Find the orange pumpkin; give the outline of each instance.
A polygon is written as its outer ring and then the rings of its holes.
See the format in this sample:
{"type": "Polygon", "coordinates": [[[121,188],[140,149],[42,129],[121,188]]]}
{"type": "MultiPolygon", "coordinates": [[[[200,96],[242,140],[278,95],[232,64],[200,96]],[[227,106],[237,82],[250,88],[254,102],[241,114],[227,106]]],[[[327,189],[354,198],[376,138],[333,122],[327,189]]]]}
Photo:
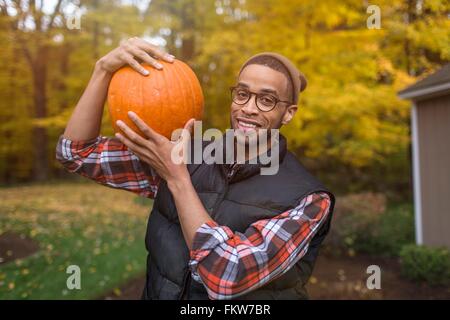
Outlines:
{"type": "Polygon", "coordinates": [[[108,92],[108,105],[113,127],[116,133],[121,130],[116,126],[116,120],[122,120],[131,128],[144,137],[144,135],[127,116],[127,111],[133,111],[153,129],[159,133],[170,139],[173,131],[178,128],[183,128],[186,122],[192,118],[199,120],[203,117],[204,98],[200,84],[194,72],[183,61],[175,60],[174,64],[159,60],[164,69],[159,70],[147,65],[142,65],[151,73],[147,76],[143,76],[130,67],[123,67],[113,75],[108,92]]]}

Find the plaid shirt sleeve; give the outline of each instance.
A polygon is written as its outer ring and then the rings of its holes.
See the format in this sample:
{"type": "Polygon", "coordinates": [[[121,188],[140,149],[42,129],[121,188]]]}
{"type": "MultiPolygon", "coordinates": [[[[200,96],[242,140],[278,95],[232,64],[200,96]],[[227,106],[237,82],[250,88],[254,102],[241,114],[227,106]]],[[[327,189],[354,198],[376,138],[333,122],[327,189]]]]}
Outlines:
{"type": "Polygon", "coordinates": [[[99,183],[110,187],[122,189],[136,193],[141,196],[151,198],[155,198],[158,188],[161,179],[153,169],[145,163],[140,161],[129,149],[116,138],[98,137],[96,139],[83,141],[73,141],[60,136],[56,150],[56,158],[69,172],[76,173],[93,180],[99,183]]]}
{"type": "Polygon", "coordinates": [[[328,194],[319,192],[311,194],[303,198],[297,207],[282,213],[273,218],[254,222],[244,233],[234,232],[226,226],[220,226],[212,221],[206,222],[197,230],[190,253],[191,257],[189,264],[193,279],[204,284],[210,299],[231,299],[240,296],[260,287],[285,273],[292,267],[304,256],[308,249],[309,243],[320,227],[328,214],[331,202],[328,194]]]}

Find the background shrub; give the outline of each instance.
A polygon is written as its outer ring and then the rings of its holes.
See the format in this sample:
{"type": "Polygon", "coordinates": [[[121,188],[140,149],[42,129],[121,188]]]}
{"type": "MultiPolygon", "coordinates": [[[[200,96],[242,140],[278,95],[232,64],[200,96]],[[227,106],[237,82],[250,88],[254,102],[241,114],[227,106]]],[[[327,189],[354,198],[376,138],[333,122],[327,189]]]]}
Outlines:
{"type": "Polygon", "coordinates": [[[423,246],[411,245],[405,245],[400,252],[400,256],[402,268],[402,273],[407,277],[413,280],[424,281],[433,285],[450,285],[450,253],[448,249],[443,247],[439,248],[432,248],[423,246]]]}
{"type": "Polygon", "coordinates": [[[414,243],[414,218],[412,205],[408,203],[386,205],[386,198],[383,194],[367,193],[361,193],[338,198],[336,204],[331,230],[329,236],[325,242],[327,246],[334,249],[329,251],[345,251],[351,255],[357,252],[386,256],[397,256],[404,245],[414,243]]]}

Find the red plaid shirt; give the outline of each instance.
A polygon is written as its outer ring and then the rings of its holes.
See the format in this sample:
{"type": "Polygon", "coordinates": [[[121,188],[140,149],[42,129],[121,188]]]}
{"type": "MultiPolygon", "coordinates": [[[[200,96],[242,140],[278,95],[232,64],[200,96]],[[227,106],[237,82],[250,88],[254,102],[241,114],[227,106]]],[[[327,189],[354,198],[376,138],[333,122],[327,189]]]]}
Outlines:
{"type": "MultiPolygon", "coordinates": [[[[328,215],[331,201],[327,193],[312,193],[303,198],[297,206],[272,218],[258,221],[250,225],[244,233],[235,232],[226,226],[221,226],[214,222],[206,222],[197,230],[190,253],[190,268],[194,280],[203,283],[211,299],[228,299],[235,298],[262,286],[285,273],[299,261],[307,252],[309,243],[328,215]]],[[[61,136],[57,146],[57,158],[68,171],[82,175],[107,186],[128,190],[145,197],[155,198],[161,178],[146,164],[142,162],[120,142],[114,138],[99,137],[89,141],[71,141],[61,136]]]]}

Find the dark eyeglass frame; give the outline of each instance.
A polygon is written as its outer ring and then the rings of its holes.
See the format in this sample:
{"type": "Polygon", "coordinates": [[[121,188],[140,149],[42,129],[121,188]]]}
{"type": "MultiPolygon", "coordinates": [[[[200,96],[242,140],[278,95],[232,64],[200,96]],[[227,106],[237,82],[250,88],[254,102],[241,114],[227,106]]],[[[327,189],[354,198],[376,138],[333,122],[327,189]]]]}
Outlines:
{"type": "Polygon", "coordinates": [[[253,95],[255,95],[255,100],[257,108],[262,112],[269,112],[273,110],[280,102],[282,103],[286,103],[291,105],[294,104],[290,101],[284,101],[279,99],[275,96],[269,93],[259,93],[253,92],[245,88],[238,86],[234,86],[230,87],[231,98],[233,102],[239,105],[244,105],[249,102],[253,95]],[[268,95],[274,98],[275,99],[275,103],[273,107],[269,109],[261,109],[259,105],[258,106],[258,101],[259,97],[264,96],[265,96],[268,95]],[[237,89],[241,89],[246,91],[250,94],[249,95],[248,99],[244,102],[236,102],[233,98],[233,91],[237,89]]]}

